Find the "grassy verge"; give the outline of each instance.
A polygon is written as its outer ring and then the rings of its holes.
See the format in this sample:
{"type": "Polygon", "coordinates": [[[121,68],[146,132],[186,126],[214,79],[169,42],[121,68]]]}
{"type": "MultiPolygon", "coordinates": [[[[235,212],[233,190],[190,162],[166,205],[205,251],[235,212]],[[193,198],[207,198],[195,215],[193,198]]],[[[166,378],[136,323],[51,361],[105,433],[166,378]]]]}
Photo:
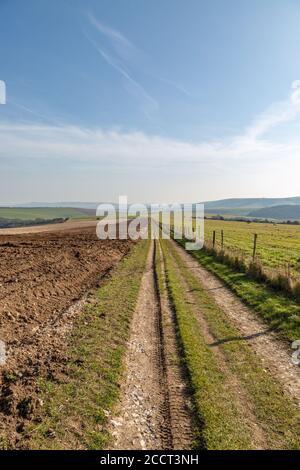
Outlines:
{"type": "MultiPolygon", "coordinates": [[[[299,304],[288,296],[274,290],[263,283],[252,279],[246,272],[237,272],[231,267],[217,260],[214,255],[204,250],[190,252],[202,265],[215,274],[229,286],[233,292],[237,294],[241,299],[255,310],[262,319],[281,335],[283,339],[290,341],[290,342],[300,338],[300,308],[299,304]]],[[[184,247],[184,242],[180,242],[184,247]]]]}
{"type": "Polygon", "coordinates": [[[119,386],[123,370],[123,358],[130,329],[130,321],[136,305],[141,279],[144,269],[149,245],[147,241],[142,241],[135,246],[131,252],[116,267],[97,293],[97,300],[95,304],[89,305],[84,309],[74,327],[67,353],[70,359],[67,368],[64,379],[59,382],[44,380],[40,383],[41,392],[40,396],[44,403],[44,410],[41,423],[26,430],[27,435],[31,435],[28,445],[31,449],[103,449],[110,443],[110,436],[107,430],[108,415],[116,403],[119,395],[119,386]]]}
{"type": "Polygon", "coordinates": [[[284,395],[281,387],[265,368],[258,357],[240,336],[239,332],[231,323],[224,312],[219,308],[212,297],[202,286],[199,280],[186,265],[170,243],[169,248],[170,252],[188,285],[194,294],[197,304],[201,306],[201,313],[205,318],[214,337],[219,339],[219,345],[227,359],[228,366],[239,379],[243,385],[251,401],[254,414],[265,432],[268,448],[279,449],[300,449],[300,433],[298,425],[300,414],[296,405],[284,395]]]}
{"type": "Polygon", "coordinates": [[[198,431],[196,439],[200,447],[207,449],[251,449],[251,436],[236,406],[234,398],[227,389],[224,376],[223,376],[212,351],[206,343],[197,320],[193,313],[192,307],[187,301],[184,288],[177,272],[176,265],[169,252],[167,242],[163,241],[162,246],[165,263],[167,284],[170,296],[176,316],[179,336],[180,336],[186,364],[189,374],[194,397],[194,412],[198,426],[198,431]]]}

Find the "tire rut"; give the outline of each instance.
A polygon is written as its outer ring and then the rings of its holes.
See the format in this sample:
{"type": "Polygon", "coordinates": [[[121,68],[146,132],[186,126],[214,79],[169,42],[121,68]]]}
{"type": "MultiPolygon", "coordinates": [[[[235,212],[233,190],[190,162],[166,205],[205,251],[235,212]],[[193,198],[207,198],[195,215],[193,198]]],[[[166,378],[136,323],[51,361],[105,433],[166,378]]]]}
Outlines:
{"type": "MultiPolygon", "coordinates": [[[[258,422],[255,416],[251,399],[244,387],[241,383],[237,375],[231,371],[229,366],[228,361],[220,347],[216,346],[212,351],[216,359],[226,383],[226,386],[228,390],[235,399],[235,403],[240,416],[243,416],[249,430],[249,435],[251,435],[252,446],[257,450],[267,449],[267,440],[264,431],[258,422]]],[[[182,274],[178,265],[176,269],[186,296],[187,302],[189,304],[198,322],[205,340],[207,344],[212,344],[216,342],[216,338],[211,332],[208,324],[201,311],[201,306],[190,287],[187,281],[182,274]]],[[[171,251],[169,253],[176,264],[176,260],[171,251]]]]}
{"type": "Polygon", "coordinates": [[[220,307],[241,333],[241,339],[245,340],[253,350],[260,358],[264,366],[279,382],[286,393],[295,400],[300,408],[300,399],[299,395],[300,383],[300,368],[292,364],[291,357],[292,353],[288,351],[287,345],[279,339],[277,335],[269,329],[267,325],[261,320],[257,316],[253,310],[245,305],[226,285],[213,274],[203,267],[188,253],[181,247],[176,242],[172,241],[174,248],[189,268],[199,280],[205,289],[209,291],[216,304],[220,307]]]}
{"type": "Polygon", "coordinates": [[[137,306],[132,320],[130,337],[126,359],[126,377],[121,387],[121,401],[115,417],[110,420],[111,433],[114,438],[113,449],[124,450],[139,449],[143,450],[160,449],[177,449],[190,448],[192,440],[191,418],[189,412],[189,400],[187,396],[187,388],[182,378],[177,346],[174,320],[167,308],[168,304],[166,297],[159,295],[157,275],[155,268],[156,253],[157,245],[152,241],[150,247],[145,270],[141,283],[137,306]]]}
{"type": "Polygon", "coordinates": [[[164,261],[160,243],[158,241],[157,246],[160,257],[160,269],[162,277],[162,290],[160,293],[161,317],[163,326],[162,331],[162,336],[164,348],[165,366],[165,370],[167,381],[170,411],[170,422],[173,448],[178,449],[188,449],[192,447],[194,437],[193,428],[194,426],[192,412],[192,398],[191,391],[188,385],[188,376],[186,371],[180,362],[181,354],[178,343],[177,336],[176,317],[169,300],[166,281],[166,277],[164,261]]]}

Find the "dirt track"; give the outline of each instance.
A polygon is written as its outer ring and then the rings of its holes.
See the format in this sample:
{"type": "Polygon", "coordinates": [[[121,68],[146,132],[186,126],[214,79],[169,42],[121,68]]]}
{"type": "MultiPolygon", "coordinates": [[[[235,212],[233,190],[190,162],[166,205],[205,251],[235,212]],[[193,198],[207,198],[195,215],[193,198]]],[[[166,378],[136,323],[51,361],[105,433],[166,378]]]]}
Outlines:
{"type": "Polygon", "coordinates": [[[247,342],[263,362],[264,366],[281,384],[283,388],[291,397],[297,401],[300,408],[300,368],[295,366],[291,360],[292,350],[289,351],[287,345],[281,341],[275,333],[271,331],[269,327],[259,319],[257,315],[249,308],[234,294],[214,275],[201,266],[194,258],[175,242],[172,242],[173,246],[189,268],[200,280],[204,288],[208,290],[216,302],[241,333],[241,339],[247,342]]]}
{"type": "MultiPolygon", "coordinates": [[[[42,405],[39,396],[38,380],[46,376],[54,381],[63,379],[67,360],[65,346],[74,321],[80,313],[85,302],[89,302],[89,289],[98,285],[102,278],[130,249],[132,242],[115,240],[99,241],[95,234],[95,227],[76,222],[73,229],[17,235],[0,235],[0,340],[6,344],[7,359],[5,365],[0,367],[0,447],[23,448],[22,431],[29,422],[38,423],[42,405]]],[[[193,446],[194,426],[191,409],[192,397],[182,360],[177,330],[176,315],[170,305],[164,258],[161,254],[160,241],[152,242],[132,324],[126,360],[126,369],[119,410],[111,421],[111,430],[114,437],[114,449],[188,449],[193,446]]],[[[299,392],[300,380],[299,369],[292,366],[286,347],[278,339],[235,295],[175,242],[171,241],[170,245],[181,259],[241,333],[241,337],[255,352],[268,372],[281,383],[283,390],[299,403],[299,392]]],[[[251,431],[253,448],[268,448],[267,438],[264,426],[257,420],[247,391],[236,374],[232,372],[221,349],[218,345],[214,350],[221,372],[226,377],[229,396],[235,397],[237,408],[251,431]]],[[[191,307],[200,324],[203,336],[208,345],[215,344],[215,340],[201,312],[201,305],[185,279],[178,264],[176,270],[187,302],[191,307]]]]}
{"type": "MultiPolygon", "coordinates": [[[[137,307],[133,318],[126,362],[126,378],[122,386],[122,398],[118,415],[111,420],[112,433],[115,439],[114,449],[190,449],[193,439],[190,394],[180,362],[180,357],[177,343],[175,323],[168,301],[166,293],[161,297],[158,293],[155,265],[155,249],[159,250],[159,243],[152,242],[150,249],[145,273],[142,279],[137,307]]],[[[164,269],[163,260],[161,260],[162,273],[164,269]]]]}
{"type": "MultiPolygon", "coordinates": [[[[155,256],[160,250],[160,242],[152,242],[145,273],[142,280],[138,302],[133,320],[126,362],[126,372],[118,411],[111,421],[111,430],[114,437],[114,449],[189,449],[193,444],[194,425],[191,410],[192,399],[179,348],[176,315],[170,305],[168,284],[166,283],[164,257],[155,256]],[[157,283],[158,259],[161,265],[162,283],[157,283]]],[[[170,245],[188,268],[199,279],[203,289],[207,290],[232,323],[242,332],[241,336],[262,362],[265,372],[278,381],[288,399],[299,401],[299,369],[293,366],[286,348],[274,334],[269,332],[266,326],[256,318],[255,314],[249,309],[214,276],[201,267],[198,262],[175,242],[169,241],[170,245]]],[[[228,400],[233,400],[236,411],[237,426],[241,423],[249,436],[249,447],[255,449],[267,449],[281,442],[279,437],[269,433],[268,420],[257,412],[258,402],[235,365],[235,359],[231,358],[231,363],[221,346],[216,345],[212,350],[228,396],[228,400]]],[[[208,322],[203,314],[201,303],[185,277],[178,262],[170,249],[169,253],[175,264],[175,270],[178,277],[184,298],[198,321],[206,345],[215,345],[218,338],[212,333],[208,322]]]]}
{"type": "Polygon", "coordinates": [[[64,354],[64,340],[78,311],[76,305],[87,291],[98,284],[101,279],[120,259],[130,248],[132,242],[114,240],[100,241],[96,238],[95,229],[76,223],[74,228],[57,232],[15,235],[0,235],[0,340],[5,341],[7,357],[6,364],[0,368],[1,377],[0,412],[0,433],[11,445],[17,445],[18,431],[22,430],[25,420],[32,419],[38,415],[39,402],[36,393],[36,385],[38,378],[45,376],[58,377],[67,359],[64,354]]]}

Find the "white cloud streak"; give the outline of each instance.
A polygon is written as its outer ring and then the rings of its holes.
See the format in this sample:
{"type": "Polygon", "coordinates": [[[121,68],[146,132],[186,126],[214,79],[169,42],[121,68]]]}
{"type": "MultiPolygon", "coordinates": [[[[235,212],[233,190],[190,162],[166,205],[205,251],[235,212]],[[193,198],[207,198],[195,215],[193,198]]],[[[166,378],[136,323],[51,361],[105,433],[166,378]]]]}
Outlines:
{"type": "Polygon", "coordinates": [[[146,117],[149,118],[151,114],[157,110],[159,106],[157,100],[153,98],[139,82],[129,73],[128,68],[124,63],[128,61],[133,55],[137,55],[137,50],[133,44],[118,31],[104,25],[89,13],[88,18],[90,22],[96,29],[99,32],[108,39],[114,50],[115,55],[107,52],[94,40],[86,33],[84,34],[88,40],[95,48],[105,61],[119,73],[127,83],[125,87],[126,91],[137,98],[146,117]]]}
{"type": "Polygon", "coordinates": [[[171,80],[156,76],[154,76],[156,79],[165,84],[174,88],[182,94],[189,98],[192,98],[192,94],[184,87],[176,82],[172,80],[171,80]]]}
{"type": "Polygon", "coordinates": [[[109,40],[118,56],[122,58],[124,61],[132,59],[139,54],[138,49],[134,46],[132,42],[127,39],[122,33],[100,22],[96,17],[90,13],[86,15],[90,22],[96,29],[99,32],[109,40]]]}
{"type": "MultiPolygon", "coordinates": [[[[299,170],[300,137],[297,133],[287,141],[276,142],[263,137],[276,126],[284,122],[295,120],[300,113],[300,84],[294,83],[289,98],[278,105],[273,106],[265,113],[255,119],[252,125],[247,128],[243,134],[236,136],[229,140],[222,140],[210,142],[189,142],[176,139],[148,135],[142,132],[124,132],[66,125],[62,126],[29,124],[0,123],[0,159],[17,159],[21,160],[32,159],[45,159],[49,161],[58,159],[62,161],[97,165],[100,169],[102,165],[122,168],[133,168],[145,170],[152,168],[170,167],[170,170],[187,167],[191,172],[195,165],[199,165],[207,167],[217,165],[228,169],[231,165],[235,167],[252,165],[258,168],[265,162],[271,162],[276,166],[283,166],[289,162],[294,162],[299,170]]],[[[295,165],[291,170],[296,171],[295,165]]]]}
{"type": "Polygon", "coordinates": [[[153,97],[149,95],[140,83],[133,79],[131,75],[126,71],[124,66],[116,59],[109,54],[104,51],[97,43],[86,34],[86,36],[89,41],[95,48],[105,61],[119,73],[129,84],[130,88],[127,87],[127,89],[131,94],[135,95],[142,105],[144,113],[149,117],[150,113],[158,109],[158,103],[153,97]]]}
{"type": "Polygon", "coordinates": [[[275,103],[266,111],[259,116],[254,122],[247,130],[246,135],[247,138],[254,140],[262,136],[274,127],[280,124],[291,121],[296,118],[300,111],[300,81],[297,80],[292,83],[291,91],[290,95],[287,100],[275,103]]]}
{"type": "Polygon", "coordinates": [[[128,67],[140,70],[142,62],[142,68],[144,73],[166,85],[173,88],[190,99],[192,96],[186,88],[175,81],[162,77],[157,73],[147,72],[147,67],[145,67],[145,54],[139,49],[126,37],[119,31],[108,26],[99,21],[94,15],[88,12],[87,17],[90,23],[109,43],[113,51],[109,53],[104,51],[102,47],[86,33],[84,34],[89,41],[97,50],[105,61],[116,70],[128,81],[129,87],[125,87],[128,92],[140,99],[144,112],[149,119],[154,111],[158,110],[159,105],[156,99],[150,95],[142,85],[137,80],[133,78],[133,74],[128,72],[128,67]]]}

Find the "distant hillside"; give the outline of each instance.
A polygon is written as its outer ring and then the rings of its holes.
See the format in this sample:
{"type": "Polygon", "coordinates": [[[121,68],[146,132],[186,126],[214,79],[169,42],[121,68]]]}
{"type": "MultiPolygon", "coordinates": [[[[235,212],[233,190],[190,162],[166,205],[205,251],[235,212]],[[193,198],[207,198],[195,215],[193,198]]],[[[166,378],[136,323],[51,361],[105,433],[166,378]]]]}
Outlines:
{"type": "Polygon", "coordinates": [[[45,219],[68,218],[75,219],[82,218],[86,218],[90,216],[85,210],[73,208],[40,207],[38,208],[11,207],[0,207],[0,218],[5,219],[33,220],[38,219],[45,219]]]}
{"type": "Polygon", "coordinates": [[[256,209],[281,205],[300,205],[300,197],[292,197],[288,198],[234,198],[211,201],[204,202],[206,210],[208,211],[211,209],[215,210],[220,209],[226,209],[227,211],[231,209],[241,209],[245,210],[256,209]]]}
{"type": "MultiPolygon", "coordinates": [[[[289,197],[287,198],[231,198],[204,202],[206,214],[241,217],[274,218],[285,219],[300,219],[297,208],[300,207],[300,197],[289,197]],[[269,208],[274,210],[268,211],[269,208]]],[[[66,202],[46,203],[32,202],[32,203],[7,206],[0,207],[0,218],[19,219],[23,220],[40,218],[49,219],[62,217],[63,218],[75,218],[94,217],[98,203],[92,202],[66,202]]],[[[111,203],[116,207],[117,203],[111,203]]]]}
{"type": "Polygon", "coordinates": [[[300,205],[277,205],[279,206],[267,207],[263,208],[254,210],[249,212],[248,215],[249,217],[266,218],[274,219],[289,220],[300,220],[300,205]]]}
{"type": "Polygon", "coordinates": [[[65,208],[69,209],[71,208],[80,209],[84,208],[89,209],[96,209],[99,203],[95,202],[29,202],[29,203],[7,204],[1,204],[0,202],[0,207],[24,208],[34,208],[38,209],[43,208],[65,208]]]}
{"type": "Polygon", "coordinates": [[[272,217],[263,215],[262,216],[256,215],[256,210],[281,206],[286,206],[291,207],[300,205],[300,197],[290,197],[288,198],[234,198],[211,201],[204,202],[206,214],[214,214],[239,216],[260,217],[272,217]]]}

